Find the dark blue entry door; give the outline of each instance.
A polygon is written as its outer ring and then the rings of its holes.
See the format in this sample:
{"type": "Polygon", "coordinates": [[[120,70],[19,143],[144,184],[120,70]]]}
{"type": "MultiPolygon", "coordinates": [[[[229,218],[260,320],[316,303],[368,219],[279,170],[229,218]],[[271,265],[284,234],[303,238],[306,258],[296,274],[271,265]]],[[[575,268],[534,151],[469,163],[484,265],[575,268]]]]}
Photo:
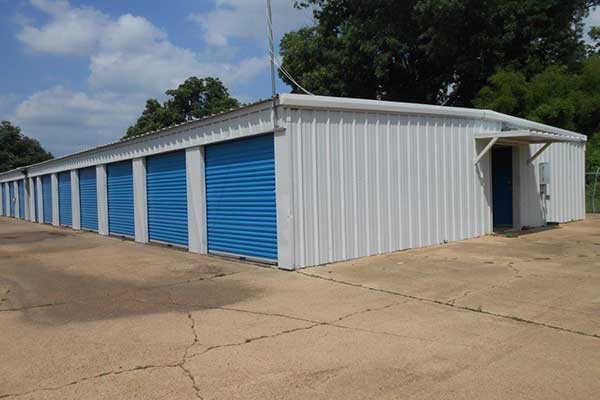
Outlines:
{"type": "Polygon", "coordinates": [[[494,226],[513,226],[513,209],[512,172],[512,147],[499,147],[492,149],[493,210],[493,218],[494,226]]]}

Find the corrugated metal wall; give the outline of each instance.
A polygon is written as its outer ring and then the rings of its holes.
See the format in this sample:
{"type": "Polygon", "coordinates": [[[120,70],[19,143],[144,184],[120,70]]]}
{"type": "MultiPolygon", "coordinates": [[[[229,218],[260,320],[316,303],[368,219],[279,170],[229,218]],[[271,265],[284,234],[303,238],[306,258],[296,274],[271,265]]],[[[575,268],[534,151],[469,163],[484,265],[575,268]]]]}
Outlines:
{"type": "Polygon", "coordinates": [[[19,218],[21,219],[25,219],[26,215],[25,210],[25,189],[24,180],[20,180],[19,182],[18,180],[19,200],[19,218]]]}
{"type": "Polygon", "coordinates": [[[71,183],[70,171],[69,171],[58,174],[58,182],[59,204],[59,221],[60,225],[67,226],[72,226],[72,206],[71,183]]]}
{"type": "Polygon", "coordinates": [[[212,145],[205,148],[207,228],[208,242],[208,251],[221,252],[270,260],[277,260],[277,237],[274,150],[273,135],[264,135],[259,137],[212,145]]]}
{"type": "Polygon", "coordinates": [[[543,145],[520,146],[518,150],[520,174],[520,221],[522,226],[540,226],[544,221],[553,222],[566,222],[583,219],[585,215],[585,143],[558,143],[552,145],[530,165],[526,161],[543,145]],[[544,203],[539,193],[539,162],[549,162],[551,170],[551,182],[548,189],[551,198],[544,203]],[[546,207],[546,217],[544,218],[544,207],[546,207]]]}
{"type": "Polygon", "coordinates": [[[132,162],[129,160],[121,162],[109,164],[107,167],[107,186],[108,208],[108,225],[110,234],[125,235],[133,238],[135,234],[134,223],[133,175],[132,168],[132,162]]]}
{"type": "Polygon", "coordinates": [[[98,231],[98,214],[97,193],[96,166],[79,170],[79,181],[80,203],[80,207],[81,227],[87,230],[98,231]]]}
{"type": "Polygon", "coordinates": [[[150,241],[155,241],[186,246],[188,245],[188,214],[186,172],[186,158],[185,151],[180,151],[149,157],[146,160],[147,211],[148,215],[148,233],[150,241]]]}
{"type": "Polygon", "coordinates": [[[409,248],[420,247],[482,235],[491,232],[490,193],[490,159],[487,155],[476,168],[472,163],[482,145],[476,149],[474,133],[500,130],[499,124],[473,120],[334,111],[308,111],[291,109],[284,116],[291,141],[293,221],[293,237],[289,242],[292,248],[294,266],[309,266],[409,248]]]}

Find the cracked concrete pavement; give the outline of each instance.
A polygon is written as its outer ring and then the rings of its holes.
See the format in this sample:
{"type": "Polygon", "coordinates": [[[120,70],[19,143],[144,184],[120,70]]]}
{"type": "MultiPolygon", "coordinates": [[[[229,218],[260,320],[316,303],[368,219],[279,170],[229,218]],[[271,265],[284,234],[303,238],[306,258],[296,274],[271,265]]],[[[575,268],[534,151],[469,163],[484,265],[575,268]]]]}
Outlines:
{"type": "Polygon", "coordinates": [[[597,399],[600,386],[600,217],[588,216],[587,220],[513,238],[491,236],[441,246],[372,257],[291,272],[154,246],[145,246],[120,239],[0,218],[0,399],[263,399],[268,398],[359,399],[368,398],[597,399]]]}

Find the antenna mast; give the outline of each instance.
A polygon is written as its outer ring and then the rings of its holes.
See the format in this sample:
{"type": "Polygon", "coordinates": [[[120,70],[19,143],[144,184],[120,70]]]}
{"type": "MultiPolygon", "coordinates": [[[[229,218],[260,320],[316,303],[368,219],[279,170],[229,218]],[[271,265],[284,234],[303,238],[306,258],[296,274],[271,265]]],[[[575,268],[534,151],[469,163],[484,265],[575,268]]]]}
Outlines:
{"type": "Polygon", "coordinates": [[[271,71],[272,91],[272,95],[274,102],[276,95],[276,88],[275,65],[275,58],[274,47],[273,30],[272,19],[271,0],[267,0],[268,27],[269,39],[269,44],[271,71]]]}
{"type": "Polygon", "coordinates": [[[267,8],[269,43],[270,58],[271,70],[272,92],[272,107],[273,111],[272,115],[273,121],[273,127],[274,131],[277,131],[278,127],[277,102],[276,93],[275,61],[273,30],[272,21],[271,0],[267,0],[267,8]]]}

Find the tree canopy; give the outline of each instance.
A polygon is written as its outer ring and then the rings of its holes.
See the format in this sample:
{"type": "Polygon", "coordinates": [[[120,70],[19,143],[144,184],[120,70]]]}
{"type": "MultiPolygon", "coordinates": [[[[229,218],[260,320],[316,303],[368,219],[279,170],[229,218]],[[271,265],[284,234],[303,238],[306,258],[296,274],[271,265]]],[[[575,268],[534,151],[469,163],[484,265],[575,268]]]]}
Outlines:
{"type": "Polygon", "coordinates": [[[502,69],[489,78],[488,85],[481,90],[474,102],[477,107],[490,109],[567,129],[573,130],[590,136],[588,147],[588,167],[592,167],[591,162],[600,166],[600,55],[593,55],[581,63],[577,68],[571,69],[563,65],[552,65],[529,79],[524,73],[513,68],[502,69]]]}
{"type": "Polygon", "coordinates": [[[20,167],[41,162],[53,158],[52,154],[43,149],[39,142],[22,134],[20,128],[12,125],[10,121],[3,121],[0,125],[0,172],[8,171],[20,167]]]}
{"type": "MultiPolygon", "coordinates": [[[[297,7],[313,7],[316,25],[288,33],[281,40],[281,53],[285,67],[301,85],[316,94],[452,105],[470,106],[480,90],[497,69],[511,66],[529,78],[543,71],[550,65],[559,64],[571,67],[585,57],[587,48],[583,40],[583,20],[591,7],[599,4],[600,0],[405,0],[304,0],[295,2],[297,7]]],[[[298,91],[288,78],[282,75],[282,79],[298,91]]]]}
{"type": "Polygon", "coordinates": [[[219,79],[211,77],[204,78],[190,77],[176,88],[165,92],[170,98],[162,104],[157,99],[147,99],[144,110],[134,126],[129,127],[124,138],[129,138],[176,124],[194,118],[199,118],[240,107],[239,101],[229,95],[228,90],[219,79]]]}

